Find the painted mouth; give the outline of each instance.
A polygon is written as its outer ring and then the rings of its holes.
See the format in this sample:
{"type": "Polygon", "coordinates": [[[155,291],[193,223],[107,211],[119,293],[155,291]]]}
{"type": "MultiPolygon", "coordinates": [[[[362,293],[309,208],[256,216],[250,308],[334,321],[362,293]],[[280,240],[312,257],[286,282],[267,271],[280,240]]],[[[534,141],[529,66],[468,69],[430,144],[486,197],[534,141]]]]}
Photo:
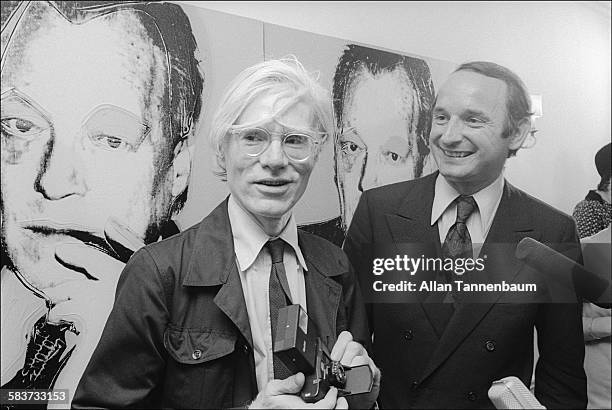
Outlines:
{"type": "Polygon", "coordinates": [[[86,244],[94,247],[109,255],[116,257],[116,253],[106,240],[92,231],[80,229],[73,227],[68,227],[67,225],[57,226],[52,226],[45,224],[23,224],[22,227],[27,230],[42,236],[66,236],[71,237],[86,244]]]}
{"type": "Polygon", "coordinates": [[[455,150],[451,151],[440,148],[443,153],[448,157],[453,158],[464,158],[469,156],[473,154],[473,152],[469,151],[461,151],[455,150]]]}

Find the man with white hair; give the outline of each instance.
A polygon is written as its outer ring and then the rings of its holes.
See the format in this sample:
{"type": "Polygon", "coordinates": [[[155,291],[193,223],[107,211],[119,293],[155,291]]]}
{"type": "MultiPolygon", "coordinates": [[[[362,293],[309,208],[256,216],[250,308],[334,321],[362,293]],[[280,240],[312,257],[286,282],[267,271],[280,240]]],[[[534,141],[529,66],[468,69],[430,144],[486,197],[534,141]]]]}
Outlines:
{"type": "Polygon", "coordinates": [[[216,153],[217,175],[227,181],[230,195],[200,223],[178,235],[140,250],[129,261],[119,281],[116,300],[100,342],[79,385],[73,405],[87,407],[140,407],[223,408],[250,405],[254,408],[346,407],[347,403],[333,387],[318,403],[306,404],[298,395],[304,383],[304,374],[291,375],[272,352],[278,309],[288,304],[299,304],[309,315],[308,333],[314,330],[331,351],[331,358],[347,365],[369,364],[374,376],[374,390],[359,403],[359,407],[371,407],[377,395],[380,373],[362,346],[368,339],[366,318],[359,288],[350,265],[341,250],[324,239],[299,231],[291,210],[304,193],[321,147],[332,130],[331,104],[328,96],[295,59],[266,61],[243,71],[229,86],[212,121],[210,137],[216,153]]]}

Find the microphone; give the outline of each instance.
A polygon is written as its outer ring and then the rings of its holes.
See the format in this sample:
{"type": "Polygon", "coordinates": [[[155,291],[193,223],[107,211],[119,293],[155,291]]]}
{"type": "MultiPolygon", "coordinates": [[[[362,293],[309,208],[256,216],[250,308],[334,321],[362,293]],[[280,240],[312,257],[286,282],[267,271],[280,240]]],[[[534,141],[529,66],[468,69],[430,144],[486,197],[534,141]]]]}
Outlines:
{"type": "Polygon", "coordinates": [[[612,293],[610,279],[601,276],[586,269],[581,265],[566,256],[527,236],[518,243],[515,254],[518,259],[522,260],[528,265],[554,279],[549,284],[556,300],[560,295],[564,294],[559,300],[563,301],[572,300],[576,298],[568,291],[575,289],[575,294],[600,307],[605,308],[612,308],[612,293]]]}
{"type": "Polygon", "coordinates": [[[488,391],[488,396],[496,409],[546,409],[536,398],[526,386],[516,376],[509,376],[500,380],[494,381],[488,391]]]}

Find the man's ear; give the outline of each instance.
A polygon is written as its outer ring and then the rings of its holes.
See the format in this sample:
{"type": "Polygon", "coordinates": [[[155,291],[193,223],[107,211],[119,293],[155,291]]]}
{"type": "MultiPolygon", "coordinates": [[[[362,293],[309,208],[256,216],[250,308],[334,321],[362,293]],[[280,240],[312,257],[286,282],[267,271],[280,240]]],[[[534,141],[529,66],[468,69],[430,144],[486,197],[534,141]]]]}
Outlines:
{"type": "Polygon", "coordinates": [[[523,118],[519,123],[517,129],[509,138],[511,139],[509,145],[509,150],[517,150],[521,148],[526,138],[528,137],[531,130],[531,122],[530,118],[523,118]]]}
{"type": "Polygon", "coordinates": [[[174,148],[174,156],[172,166],[172,197],[175,198],[185,191],[188,185],[191,169],[191,162],[193,147],[188,144],[187,140],[183,140],[174,148]]]}

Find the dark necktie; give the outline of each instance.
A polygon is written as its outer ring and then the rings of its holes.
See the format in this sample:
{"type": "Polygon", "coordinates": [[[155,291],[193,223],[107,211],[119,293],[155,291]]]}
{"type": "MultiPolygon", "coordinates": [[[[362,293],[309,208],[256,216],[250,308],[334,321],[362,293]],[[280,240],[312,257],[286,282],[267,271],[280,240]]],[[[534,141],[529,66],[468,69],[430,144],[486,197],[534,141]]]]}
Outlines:
{"type": "MultiPolygon", "coordinates": [[[[451,227],[448,232],[442,248],[442,254],[443,258],[450,258],[454,259],[461,258],[473,258],[473,251],[471,238],[466,225],[467,220],[477,206],[473,196],[460,196],[455,199],[457,210],[456,222],[451,227]]],[[[457,296],[451,291],[444,300],[447,302],[452,302],[456,308],[457,302],[457,296]]],[[[453,272],[445,272],[447,282],[452,284],[454,290],[454,281],[455,277],[453,272]]]]}
{"type": "MultiPolygon", "coordinates": [[[[448,232],[442,247],[442,258],[473,258],[472,244],[470,235],[466,225],[467,220],[476,207],[473,197],[461,196],[455,200],[457,207],[457,216],[455,224],[452,225],[448,232]]],[[[453,314],[459,302],[456,294],[452,291],[445,294],[439,294],[433,295],[429,300],[435,303],[442,301],[431,314],[437,333],[441,335],[453,314]]],[[[443,282],[450,283],[454,287],[454,273],[443,271],[438,274],[437,278],[443,282]]]]}
{"type": "Polygon", "coordinates": [[[442,248],[442,256],[445,258],[472,258],[473,254],[472,243],[470,235],[466,225],[466,221],[476,208],[476,202],[472,196],[460,196],[455,200],[457,207],[457,215],[455,224],[449,229],[442,248]]]}
{"type": "MultiPolygon", "coordinates": [[[[288,294],[285,292],[289,292],[285,269],[283,262],[284,247],[285,243],[282,239],[276,239],[266,243],[272,259],[272,264],[269,281],[269,295],[271,334],[273,343],[274,344],[279,309],[283,307],[287,306],[287,300],[288,294]]],[[[273,355],[274,379],[284,379],[292,375],[290,371],[284,366],[282,362],[273,355]]]]}

